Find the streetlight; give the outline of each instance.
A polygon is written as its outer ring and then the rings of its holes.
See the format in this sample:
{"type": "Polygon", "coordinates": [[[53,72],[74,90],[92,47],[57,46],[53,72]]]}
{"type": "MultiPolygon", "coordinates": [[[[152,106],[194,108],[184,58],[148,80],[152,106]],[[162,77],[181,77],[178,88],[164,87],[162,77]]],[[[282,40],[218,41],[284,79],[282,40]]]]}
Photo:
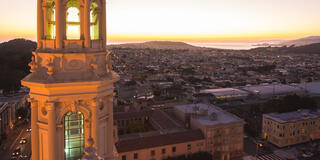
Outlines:
{"type": "Polygon", "coordinates": [[[258,155],[259,147],[263,147],[263,144],[257,142],[256,145],[256,151],[255,160],[258,160],[258,155]]]}

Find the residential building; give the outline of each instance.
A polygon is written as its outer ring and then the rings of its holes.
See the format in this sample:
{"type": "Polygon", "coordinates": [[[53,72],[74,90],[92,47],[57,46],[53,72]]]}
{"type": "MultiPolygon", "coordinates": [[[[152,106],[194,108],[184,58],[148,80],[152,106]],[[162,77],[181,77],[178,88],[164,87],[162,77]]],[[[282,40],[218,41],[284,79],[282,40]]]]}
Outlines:
{"type": "MultiPolygon", "coordinates": [[[[18,119],[18,117],[16,117],[16,112],[19,108],[23,107],[27,107],[27,93],[20,93],[16,94],[10,95],[10,97],[0,96],[0,136],[6,134],[6,131],[13,128],[15,123],[18,119]]],[[[1,136],[0,138],[1,140],[1,136]]]]}
{"type": "Polygon", "coordinates": [[[243,129],[245,122],[241,119],[217,107],[211,105],[205,104],[189,104],[187,105],[181,105],[175,106],[175,112],[178,117],[185,122],[186,126],[194,129],[198,128],[203,132],[205,139],[205,145],[206,151],[210,152],[213,155],[214,159],[221,160],[229,160],[234,158],[238,158],[243,156],[243,145],[244,129],[243,129]]]}
{"type": "Polygon", "coordinates": [[[209,89],[201,90],[200,93],[205,93],[212,94],[216,99],[220,100],[224,100],[241,99],[245,99],[250,94],[247,92],[239,89],[233,88],[221,88],[219,89],[209,89]]]}
{"type": "Polygon", "coordinates": [[[299,111],[283,113],[272,113],[263,115],[262,126],[262,134],[265,139],[269,142],[279,147],[283,147],[306,142],[312,141],[320,138],[320,111],[303,110],[299,110],[299,111]]]}
{"type": "Polygon", "coordinates": [[[170,133],[166,133],[156,132],[146,134],[126,135],[119,138],[120,140],[116,145],[119,156],[118,155],[118,160],[162,160],[168,157],[173,157],[182,155],[186,155],[196,153],[201,151],[205,151],[205,139],[201,130],[188,130],[170,133]]]}

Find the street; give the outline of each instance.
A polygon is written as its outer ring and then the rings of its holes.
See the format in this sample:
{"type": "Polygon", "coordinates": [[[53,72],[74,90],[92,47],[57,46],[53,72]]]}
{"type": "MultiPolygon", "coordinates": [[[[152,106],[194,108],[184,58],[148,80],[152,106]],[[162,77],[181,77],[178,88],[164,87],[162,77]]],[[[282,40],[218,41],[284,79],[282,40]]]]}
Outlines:
{"type": "Polygon", "coordinates": [[[27,132],[26,130],[29,125],[23,124],[22,124],[18,127],[14,128],[10,135],[4,142],[1,146],[0,155],[1,159],[6,160],[14,159],[12,155],[13,151],[17,148],[19,147],[21,150],[21,152],[19,156],[16,156],[16,160],[28,160],[30,159],[31,151],[31,132],[27,132]],[[25,144],[20,144],[20,140],[23,138],[27,139],[25,144]]]}

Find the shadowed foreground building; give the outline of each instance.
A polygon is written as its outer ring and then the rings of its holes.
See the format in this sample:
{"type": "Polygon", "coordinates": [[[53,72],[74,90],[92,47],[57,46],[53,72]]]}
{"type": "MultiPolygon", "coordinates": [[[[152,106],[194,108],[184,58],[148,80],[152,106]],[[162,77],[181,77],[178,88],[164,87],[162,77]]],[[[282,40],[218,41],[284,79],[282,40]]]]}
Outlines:
{"type": "Polygon", "coordinates": [[[22,84],[30,88],[32,140],[32,160],[73,160],[80,159],[83,155],[86,140],[92,137],[95,143],[94,146],[97,150],[98,155],[105,159],[114,159],[113,124],[113,83],[119,79],[119,76],[111,70],[112,62],[109,55],[106,51],[106,4],[105,0],[38,0],[37,9],[37,33],[38,47],[33,53],[32,61],[29,65],[32,73],[22,80],[22,84]]]}
{"type": "Polygon", "coordinates": [[[118,160],[162,160],[169,157],[173,157],[182,155],[186,155],[196,153],[201,151],[205,151],[205,139],[201,131],[202,130],[186,130],[182,131],[168,133],[154,132],[152,133],[131,135],[124,139],[123,139],[117,143],[117,150],[119,154],[118,160]]]}

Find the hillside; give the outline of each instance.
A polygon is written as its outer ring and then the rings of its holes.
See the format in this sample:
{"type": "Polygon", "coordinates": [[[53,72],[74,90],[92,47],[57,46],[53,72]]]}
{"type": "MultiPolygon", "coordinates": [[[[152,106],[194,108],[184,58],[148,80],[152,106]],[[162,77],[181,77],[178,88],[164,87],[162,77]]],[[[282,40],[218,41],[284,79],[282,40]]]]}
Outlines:
{"type": "Polygon", "coordinates": [[[198,50],[204,49],[206,48],[193,46],[192,45],[182,42],[163,41],[149,41],[151,42],[137,43],[131,43],[115,45],[109,45],[108,48],[125,48],[142,49],[146,48],[155,49],[168,49],[179,50],[183,49],[198,50]]]}
{"type": "Polygon", "coordinates": [[[293,46],[291,45],[298,46],[302,46],[311,44],[316,43],[320,43],[320,36],[312,36],[303,38],[300,39],[287,41],[283,42],[276,46],[293,46]]]}
{"type": "Polygon", "coordinates": [[[302,46],[295,46],[285,47],[287,46],[279,47],[265,47],[255,48],[248,51],[257,52],[267,53],[276,54],[283,54],[281,53],[290,54],[290,53],[297,54],[320,54],[320,43],[313,43],[315,44],[311,44],[302,46]]]}
{"type": "Polygon", "coordinates": [[[28,64],[31,61],[32,51],[36,49],[36,43],[29,40],[21,39],[17,39],[6,42],[0,44],[0,89],[8,90],[12,90],[17,89],[20,87],[20,80],[24,77],[29,73],[29,69],[28,64]]]}

